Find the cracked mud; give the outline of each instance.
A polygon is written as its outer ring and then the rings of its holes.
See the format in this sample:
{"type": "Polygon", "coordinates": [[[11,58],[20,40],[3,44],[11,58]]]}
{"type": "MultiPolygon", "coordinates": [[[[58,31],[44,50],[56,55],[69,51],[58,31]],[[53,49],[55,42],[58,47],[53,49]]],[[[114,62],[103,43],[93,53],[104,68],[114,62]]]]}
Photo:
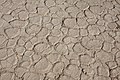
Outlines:
{"type": "Polygon", "coordinates": [[[120,80],[120,0],[0,0],[0,80],[120,80]]]}

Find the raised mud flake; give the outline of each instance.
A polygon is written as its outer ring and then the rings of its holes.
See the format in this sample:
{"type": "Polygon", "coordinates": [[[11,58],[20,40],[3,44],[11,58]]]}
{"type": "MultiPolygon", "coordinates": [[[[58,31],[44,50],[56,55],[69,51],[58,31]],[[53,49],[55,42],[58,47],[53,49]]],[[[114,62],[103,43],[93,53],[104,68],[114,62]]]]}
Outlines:
{"type": "Polygon", "coordinates": [[[57,12],[62,11],[60,7],[58,6],[53,6],[49,8],[51,16],[53,14],[57,14],[57,12]]]}
{"type": "Polygon", "coordinates": [[[53,73],[57,75],[61,74],[63,71],[64,67],[64,63],[62,62],[58,62],[58,64],[57,62],[53,68],[53,73]]]}
{"type": "Polygon", "coordinates": [[[0,49],[0,59],[2,59],[6,57],[7,55],[7,50],[5,49],[0,49]]]}
{"type": "Polygon", "coordinates": [[[38,73],[33,73],[30,72],[26,73],[25,72],[24,76],[23,76],[25,80],[40,80],[40,75],[36,74],[38,73]]]}
{"type": "Polygon", "coordinates": [[[94,14],[98,14],[99,15],[103,13],[104,8],[100,6],[91,6],[90,9],[94,14]]]}
{"type": "Polygon", "coordinates": [[[87,29],[80,29],[80,36],[87,36],[88,34],[88,33],[87,29]]]}
{"type": "Polygon", "coordinates": [[[85,15],[84,11],[79,12],[76,16],[78,18],[84,18],[85,16],[85,15]]]}
{"type": "Polygon", "coordinates": [[[65,2],[65,0],[56,0],[56,1],[57,4],[61,4],[65,2]]]}
{"type": "Polygon", "coordinates": [[[116,56],[116,61],[119,67],[120,63],[120,52],[117,52],[115,56],[116,56]]]}
{"type": "Polygon", "coordinates": [[[38,39],[40,37],[45,37],[49,34],[49,30],[46,28],[42,28],[37,35],[38,39]]]}
{"type": "Polygon", "coordinates": [[[106,42],[104,42],[103,46],[103,50],[108,51],[106,52],[111,52],[112,48],[114,47],[113,44],[106,42]]]}
{"type": "Polygon", "coordinates": [[[9,38],[14,38],[19,35],[20,35],[20,29],[18,28],[9,28],[5,30],[6,33],[9,38]]]}
{"type": "Polygon", "coordinates": [[[56,28],[52,29],[51,34],[53,36],[54,36],[58,37],[62,35],[61,31],[58,29],[54,29],[56,28]]]}
{"type": "Polygon", "coordinates": [[[81,42],[83,46],[86,46],[90,40],[91,39],[87,36],[86,36],[82,38],[82,42],[81,42]]]}
{"type": "Polygon", "coordinates": [[[113,43],[114,41],[113,37],[112,37],[107,33],[109,32],[105,32],[101,33],[101,34],[104,39],[104,41],[105,41],[109,43],[113,43]]]}
{"type": "Polygon", "coordinates": [[[107,63],[107,64],[110,69],[113,69],[117,67],[117,63],[115,61],[111,61],[107,63]]]}
{"type": "Polygon", "coordinates": [[[96,77],[92,80],[111,80],[111,78],[110,77],[102,76],[94,76],[96,77]]]}
{"type": "Polygon", "coordinates": [[[76,20],[74,19],[65,19],[64,23],[66,27],[73,28],[76,24],[76,20]]]}
{"type": "Polygon", "coordinates": [[[12,80],[12,78],[13,74],[8,72],[1,74],[0,80],[12,80]]]}
{"type": "Polygon", "coordinates": [[[36,34],[40,31],[41,27],[39,25],[33,24],[29,26],[26,28],[26,30],[27,34],[31,35],[35,35],[36,34]]]}
{"type": "Polygon", "coordinates": [[[80,57],[81,65],[88,65],[92,63],[93,61],[93,59],[88,55],[84,55],[80,57]]]}
{"type": "Polygon", "coordinates": [[[103,66],[99,66],[98,69],[98,75],[104,76],[108,77],[110,75],[109,70],[109,68],[103,66]]]}
{"type": "Polygon", "coordinates": [[[120,43],[119,42],[115,42],[115,44],[116,48],[120,50],[120,43]]]}
{"type": "Polygon", "coordinates": [[[56,75],[52,72],[48,72],[50,73],[47,73],[47,79],[50,80],[55,80],[56,75]]]}
{"type": "Polygon", "coordinates": [[[78,37],[79,35],[79,30],[77,29],[69,29],[68,34],[69,36],[74,37],[78,37]]]}
{"type": "Polygon", "coordinates": [[[120,75],[120,67],[116,67],[118,68],[113,69],[110,71],[111,77],[118,77],[116,76],[120,75]]]}
{"type": "Polygon", "coordinates": [[[81,28],[86,28],[88,25],[87,19],[85,18],[78,18],[77,21],[78,27],[81,28]]]}
{"type": "Polygon", "coordinates": [[[67,35],[68,31],[68,28],[67,27],[63,27],[60,29],[63,34],[66,35],[67,35]]]}
{"type": "Polygon", "coordinates": [[[7,39],[5,35],[4,34],[0,34],[0,45],[7,39]]]}
{"type": "Polygon", "coordinates": [[[96,18],[90,18],[92,19],[87,19],[88,23],[91,24],[97,24],[95,23],[99,20],[96,18]]]}
{"type": "Polygon", "coordinates": [[[75,65],[69,65],[67,69],[65,70],[65,74],[69,75],[70,76],[75,79],[79,79],[79,77],[81,73],[81,69],[77,68],[79,67],[75,65]]]}
{"type": "Polygon", "coordinates": [[[62,76],[61,75],[60,80],[74,80],[74,79],[68,76],[64,76],[66,75],[62,76]]]}
{"type": "Polygon", "coordinates": [[[92,25],[88,26],[88,31],[90,35],[99,35],[100,33],[99,29],[97,25],[92,25]]]}
{"type": "Polygon", "coordinates": [[[101,51],[96,53],[96,57],[104,63],[109,61],[113,61],[113,57],[114,58],[112,54],[110,53],[104,52],[106,51],[101,50],[101,51]]]}
{"type": "Polygon", "coordinates": [[[18,42],[19,37],[14,37],[16,38],[10,38],[8,41],[7,46],[8,48],[12,48],[16,46],[17,44],[17,40],[18,42]]]}
{"type": "Polygon", "coordinates": [[[35,15],[37,16],[33,16],[29,18],[30,22],[33,24],[40,25],[41,27],[42,21],[42,17],[39,15],[35,15]]]}
{"type": "Polygon", "coordinates": [[[45,72],[50,66],[50,64],[46,58],[41,58],[43,59],[39,59],[41,60],[37,62],[34,67],[35,67],[36,70],[41,73],[41,72],[45,72]]]}
{"type": "Polygon", "coordinates": [[[101,19],[100,18],[97,22],[97,26],[98,25],[102,26],[105,25],[105,20],[101,19]]]}
{"type": "Polygon", "coordinates": [[[42,15],[43,16],[47,15],[48,12],[49,14],[49,9],[46,7],[38,7],[38,14],[42,15]]]}
{"type": "Polygon", "coordinates": [[[94,13],[93,12],[89,10],[85,10],[85,14],[87,17],[88,18],[95,18],[96,17],[94,13]]]}
{"type": "Polygon", "coordinates": [[[51,23],[55,26],[56,26],[61,24],[61,20],[58,18],[52,18],[51,23]]]}
{"type": "Polygon", "coordinates": [[[48,36],[48,38],[47,38],[49,42],[53,45],[55,45],[57,42],[58,44],[59,38],[60,37],[52,36],[48,36]]]}
{"type": "Polygon", "coordinates": [[[115,22],[111,22],[107,24],[108,28],[112,30],[116,29],[117,28],[117,24],[115,22]]]}
{"type": "Polygon", "coordinates": [[[113,9],[114,6],[112,2],[110,1],[105,1],[104,3],[103,1],[103,6],[107,9],[113,9]]]}
{"type": "Polygon", "coordinates": [[[64,37],[63,40],[65,44],[67,44],[71,43],[71,37],[64,37]]]}
{"type": "Polygon", "coordinates": [[[22,77],[26,71],[26,69],[21,67],[19,67],[15,69],[15,73],[18,77],[22,77]]]}
{"type": "Polygon", "coordinates": [[[89,78],[91,77],[83,73],[81,75],[81,80],[90,80],[88,79],[92,80],[89,78]]]}
{"type": "Polygon", "coordinates": [[[79,56],[74,52],[71,51],[68,56],[67,54],[65,57],[65,58],[69,60],[79,60],[79,56]]]}
{"type": "Polygon", "coordinates": [[[49,47],[49,45],[47,43],[41,42],[39,43],[36,45],[35,45],[34,49],[39,55],[41,53],[49,47]]]}
{"type": "Polygon", "coordinates": [[[37,12],[36,8],[37,6],[33,3],[30,2],[26,4],[26,7],[29,13],[36,13],[37,12]]]}
{"type": "Polygon", "coordinates": [[[55,5],[55,4],[54,0],[46,0],[45,3],[47,7],[51,7],[55,5]]]}
{"type": "Polygon", "coordinates": [[[57,53],[50,53],[47,57],[47,58],[50,62],[54,64],[55,63],[59,60],[60,55],[57,53]]]}
{"type": "Polygon", "coordinates": [[[82,43],[75,43],[73,47],[73,51],[77,52],[79,54],[84,54],[82,53],[86,50],[85,49],[81,44],[82,43]]]}
{"type": "Polygon", "coordinates": [[[10,23],[13,27],[24,28],[27,24],[29,22],[20,20],[13,20],[15,21],[11,21],[10,23]]]}
{"type": "Polygon", "coordinates": [[[28,14],[30,14],[26,11],[22,11],[20,12],[19,13],[19,18],[22,20],[27,20],[28,18],[28,14]]]}
{"type": "Polygon", "coordinates": [[[72,37],[69,36],[67,36],[63,38],[63,41],[64,43],[69,45],[70,43],[74,43],[78,42],[77,38],[70,36],[72,37]]]}
{"type": "Polygon", "coordinates": [[[76,7],[71,6],[66,8],[66,12],[67,12],[71,15],[69,16],[75,17],[76,17],[76,16],[79,12],[80,10],[76,7]]]}
{"type": "Polygon", "coordinates": [[[23,55],[25,51],[25,48],[21,46],[16,46],[16,48],[15,49],[18,55],[23,55]]]}
{"type": "Polygon", "coordinates": [[[77,7],[81,10],[83,10],[88,9],[89,5],[84,1],[78,1],[76,4],[77,7]]]}
{"type": "Polygon", "coordinates": [[[100,50],[102,47],[102,41],[98,40],[90,40],[85,47],[88,49],[95,50],[100,50]]]}
{"type": "MultiPolygon", "coordinates": [[[[18,61],[16,55],[11,55],[13,56],[10,55],[6,60],[7,63],[5,63],[9,66],[7,67],[12,67],[16,65],[18,61]]],[[[9,54],[9,53],[8,52],[8,54],[9,54]]],[[[13,54],[13,53],[12,52],[12,54],[13,54]]]]}
{"type": "Polygon", "coordinates": [[[1,17],[4,19],[8,22],[12,21],[14,19],[12,15],[6,14],[5,14],[1,17]]]}
{"type": "Polygon", "coordinates": [[[104,16],[104,20],[108,22],[113,22],[113,16],[110,14],[105,14],[104,16]]]}
{"type": "Polygon", "coordinates": [[[120,32],[116,32],[115,40],[119,42],[120,42],[120,32]]]}
{"type": "Polygon", "coordinates": [[[55,49],[58,53],[66,55],[64,54],[68,54],[68,50],[66,45],[63,43],[58,43],[55,45],[55,49]]]}

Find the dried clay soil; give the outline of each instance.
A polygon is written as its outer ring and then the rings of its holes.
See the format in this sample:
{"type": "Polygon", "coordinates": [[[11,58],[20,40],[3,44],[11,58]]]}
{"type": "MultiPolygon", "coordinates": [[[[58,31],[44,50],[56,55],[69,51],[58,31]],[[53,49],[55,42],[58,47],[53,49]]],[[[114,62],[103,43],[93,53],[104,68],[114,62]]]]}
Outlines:
{"type": "Polygon", "coordinates": [[[0,0],[0,80],[120,80],[120,0],[0,0]]]}

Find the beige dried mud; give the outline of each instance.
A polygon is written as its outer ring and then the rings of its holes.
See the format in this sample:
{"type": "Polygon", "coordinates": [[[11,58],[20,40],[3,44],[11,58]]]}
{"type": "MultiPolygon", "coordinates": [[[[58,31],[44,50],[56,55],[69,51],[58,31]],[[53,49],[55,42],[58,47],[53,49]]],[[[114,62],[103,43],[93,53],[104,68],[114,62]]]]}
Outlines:
{"type": "Polygon", "coordinates": [[[120,80],[120,0],[0,0],[0,80],[120,80]]]}

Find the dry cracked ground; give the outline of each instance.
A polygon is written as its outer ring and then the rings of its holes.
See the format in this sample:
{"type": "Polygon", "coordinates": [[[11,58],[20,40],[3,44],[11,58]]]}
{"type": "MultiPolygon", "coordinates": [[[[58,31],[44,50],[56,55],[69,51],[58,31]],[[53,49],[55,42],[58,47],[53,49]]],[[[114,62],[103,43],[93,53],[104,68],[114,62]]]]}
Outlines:
{"type": "Polygon", "coordinates": [[[0,80],[120,80],[120,0],[0,0],[0,80]]]}

